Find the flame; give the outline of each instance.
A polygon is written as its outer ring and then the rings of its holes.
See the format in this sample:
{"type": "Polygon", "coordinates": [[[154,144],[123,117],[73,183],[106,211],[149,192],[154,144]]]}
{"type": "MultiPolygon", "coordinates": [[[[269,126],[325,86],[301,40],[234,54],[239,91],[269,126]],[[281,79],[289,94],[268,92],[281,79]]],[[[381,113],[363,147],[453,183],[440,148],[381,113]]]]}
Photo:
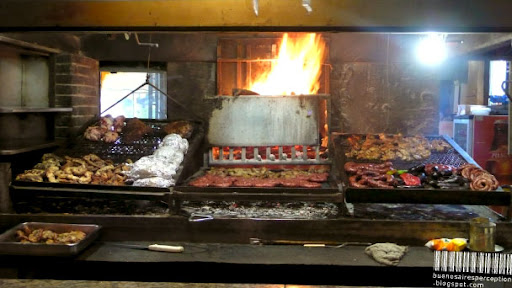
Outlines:
{"type": "Polygon", "coordinates": [[[280,44],[277,59],[272,60],[271,70],[263,73],[254,80],[253,85],[248,89],[263,95],[286,95],[309,94],[316,94],[320,86],[319,81],[326,44],[320,35],[315,33],[301,34],[296,37],[290,37],[285,33],[280,44]]]}

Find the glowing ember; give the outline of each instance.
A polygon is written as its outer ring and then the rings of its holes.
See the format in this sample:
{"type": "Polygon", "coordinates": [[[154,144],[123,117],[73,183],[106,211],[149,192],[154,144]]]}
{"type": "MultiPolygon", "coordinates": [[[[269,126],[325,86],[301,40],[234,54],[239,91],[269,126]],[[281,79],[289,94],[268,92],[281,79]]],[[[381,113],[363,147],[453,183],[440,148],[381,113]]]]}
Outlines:
{"type": "Polygon", "coordinates": [[[279,48],[279,53],[277,59],[272,60],[272,69],[256,78],[249,90],[254,91],[262,95],[281,95],[316,94],[319,89],[319,80],[321,73],[322,62],[324,58],[325,44],[321,36],[314,33],[310,33],[296,37],[290,37],[285,33],[279,48]]]}

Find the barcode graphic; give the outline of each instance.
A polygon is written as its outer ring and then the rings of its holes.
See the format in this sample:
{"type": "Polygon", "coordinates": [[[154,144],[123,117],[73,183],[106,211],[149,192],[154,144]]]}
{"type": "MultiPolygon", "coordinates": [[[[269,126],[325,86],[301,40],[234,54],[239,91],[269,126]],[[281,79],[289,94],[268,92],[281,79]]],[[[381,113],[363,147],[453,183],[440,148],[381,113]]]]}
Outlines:
{"type": "Polygon", "coordinates": [[[441,272],[454,272],[477,273],[484,274],[507,275],[512,275],[512,254],[476,252],[465,252],[434,251],[434,271],[441,272]]]}

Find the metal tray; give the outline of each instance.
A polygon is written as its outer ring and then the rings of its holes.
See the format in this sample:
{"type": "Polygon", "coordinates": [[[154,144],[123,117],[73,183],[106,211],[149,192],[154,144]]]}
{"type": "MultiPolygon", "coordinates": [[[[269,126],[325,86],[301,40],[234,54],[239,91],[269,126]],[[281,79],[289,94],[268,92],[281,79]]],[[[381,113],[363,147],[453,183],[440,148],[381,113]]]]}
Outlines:
{"type": "MultiPolygon", "coordinates": [[[[360,188],[350,187],[348,181],[348,176],[343,167],[345,163],[350,161],[362,163],[367,162],[371,162],[380,163],[384,161],[376,160],[366,160],[349,158],[345,154],[350,147],[347,141],[348,137],[359,134],[347,133],[333,133],[332,138],[334,149],[336,171],[343,184],[343,188],[347,202],[352,203],[400,203],[423,204],[455,204],[478,205],[496,205],[509,206],[512,198],[512,194],[506,192],[499,188],[495,191],[475,191],[467,189],[444,189],[422,188],[395,188],[391,189],[369,188],[360,188]]],[[[433,163],[452,165],[456,167],[468,163],[478,165],[457,143],[447,136],[442,135],[438,136],[425,136],[429,141],[435,139],[441,139],[447,142],[452,148],[445,152],[432,152],[431,156],[427,159],[406,162],[398,160],[391,160],[395,169],[407,169],[420,164],[433,163]]]]}
{"type": "MultiPolygon", "coordinates": [[[[48,196],[69,197],[79,196],[109,198],[129,198],[153,200],[159,200],[166,197],[172,188],[144,186],[120,185],[122,186],[110,185],[82,184],[68,183],[33,182],[14,180],[10,185],[11,198],[15,200],[19,198],[48,196]]],[[[202,144],[204,137],[204,132],[202,126],[197,126],[189,139],[189,148],[182,163],[177,171],[175,178],[177,184],[182,178],[189,177],[201,164],[202,156],[199,160],[197,153],[202,144]]],[[[73,148],[75,150],[64,150],[57,154],[76,156],[73,151],[82,151],[82,154],[76,154],[82,157],[83,151],[92,152],[81,145],[81,149],[73,148]]],[[[112,157],[108,157],[98,151],[91,151],[104,159],[110,159],[113,157],[126,157],[121,154],[112,153],[112,157]]],[[[150,155],[154,152],[152,144],[149,146],[151,149],[146,151],[144,155],[150,155]]]]}
{"type": "Polygon", "coordinates": [[[35,222],[25,222],[19,224],[0,235],[0,254],[11,255],[40,256],[71,256],[76,255],[82,251],[91,244],[99,235],[100,226],[93,224],[75,224],[57,223],[35,222]],[[57,233],[62,233],[77,230],[86,233],[86,237],[80,242],[72,244],[50,244],[28,243],[21,243],[16,240],[16,230],[27,228],[32,230],[42,228],[51,230],[57,233]]]}
{"type": "Polygon", "coordinates": [[[267,194],[276,193],[300,193],[313,194],[334,193],[338,193],[339,189],[333,174],[331,171],[327,181],[322,183],[322,187],[318,188],[287,187],[280,187],[280,186],[264,188],[254,187],[228,187],[224,188],[216,187],[197,187],[189,185],[190,182],[197,178],[205,175],[210,168],[204,167],[187,179],[182,183],[178,183],[173,189],[174,191],[185,192],[196,192],[219,193],[269,193],[267,194]]]}

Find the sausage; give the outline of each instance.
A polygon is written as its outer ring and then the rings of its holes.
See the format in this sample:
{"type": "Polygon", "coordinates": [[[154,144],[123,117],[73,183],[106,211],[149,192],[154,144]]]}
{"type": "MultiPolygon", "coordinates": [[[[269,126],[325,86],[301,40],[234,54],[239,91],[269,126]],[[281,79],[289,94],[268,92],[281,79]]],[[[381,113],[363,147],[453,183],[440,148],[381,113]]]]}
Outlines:
{"type": "Polygon", "coordinates": [[[322,186],[322,184],[318,182],[306,181],[300,181],[299,183],[298,181],[299,187],[310,188],[321,188],[322,186]]]}
{"type": "Polygon", "coordinates": [[[326,182],[328,179],[329,173],[325,173],[327,172],[323,173],[312,173],[308,178],[309,181],[316,182],[326,182]]]}
{"type": "Polygon", "coordinates": [[[390,189],[394,187],[392,186],[390,186],[389,183],[385,182],[386,181],[372,179],[368,179],[368,185],[371,187],[377,188],[390,189]]]}
{"type": "Polygon", "coordinates": [[[382,171],[377,171],[363,170],[359,169],[361,170],[357,170],[356,175],[375,177],[385,174],[387,171],[388,170],[381,172],[382,171]]]}
{"type": "Polygon", "coordinates": [[[381,173],[385,173],[389,170],[392,170],[392,162],[386,161],[388,162],[380,163],[381,164],[373,163],[362,163],[348,162],[344,164],[344,168],[346,172],[353,173],[357,173],[359,169],[360,170],[376,171],[381,173]]]}
{"type": "Polygon", "coordinates": [[[360,175],[354,175],[349,178],[349,184],[351,187],[358,188],[364,188],[369,187],[365,185],[367,181],[367,177],[364,177],[360,175]]]}

